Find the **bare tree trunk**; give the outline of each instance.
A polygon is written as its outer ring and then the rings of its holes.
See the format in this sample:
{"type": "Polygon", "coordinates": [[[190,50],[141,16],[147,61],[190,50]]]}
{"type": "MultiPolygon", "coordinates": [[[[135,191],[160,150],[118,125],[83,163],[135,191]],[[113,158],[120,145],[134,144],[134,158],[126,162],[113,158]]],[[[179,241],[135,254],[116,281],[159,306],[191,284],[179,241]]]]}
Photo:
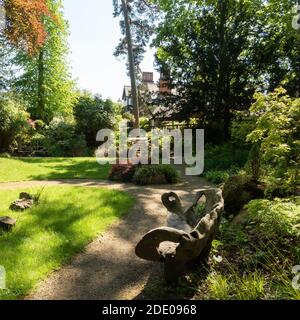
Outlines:
{"type": "Polygon", "coordinates": [[[36,114],[37,119],[41,119],[46,122],[45,116],[46,118],[45,109],[45,99],[44,80],[44,53],[43,49],[41,49],[39,54],[38,61],[38,100],[36,114]]]}
{"type": "Polygon", "coordinates": [[[135,128],[139,129],[139,111],[138,94],[136,80],[135,69],[134,58],[132,42],[130,26],[128,14],[127,0],[122,0],[122,5],[123,9],[125,26],[128,51],[129,68],[131,81],[131,92],[133,104],[133,108],[135,120],[135,128]]]}

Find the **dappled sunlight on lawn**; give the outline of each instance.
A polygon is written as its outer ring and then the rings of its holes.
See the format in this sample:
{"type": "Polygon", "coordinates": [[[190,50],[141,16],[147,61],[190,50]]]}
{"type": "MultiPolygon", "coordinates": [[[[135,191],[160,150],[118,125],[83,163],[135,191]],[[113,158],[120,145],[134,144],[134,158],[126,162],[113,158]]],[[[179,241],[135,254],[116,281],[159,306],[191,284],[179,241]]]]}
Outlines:
{"type": "MultiPolygon", "coordinates": [[[[17,219],[17,224],[11,233],[0,235],[0,264],[5,267],[7,274],[7,290],[0,292],[0,299],[16,298],[24,295],[35,286],[37,282],[69,260],[75,254],[80,251],[91,241],[124,214],[128,212],[132,206],[134,201],[131,197],[119,191],[79,187],[48,187],[43,190],[39,204],[27,211],[20,213],[13,212],[8,209],[10,203],[18,197],[18,191],[0,191],[1,201],[0,205],[1,215],[7,215],[17,219]]],[[[27,191],[37,193],[41,189],[35,188],[27,191]]]]}

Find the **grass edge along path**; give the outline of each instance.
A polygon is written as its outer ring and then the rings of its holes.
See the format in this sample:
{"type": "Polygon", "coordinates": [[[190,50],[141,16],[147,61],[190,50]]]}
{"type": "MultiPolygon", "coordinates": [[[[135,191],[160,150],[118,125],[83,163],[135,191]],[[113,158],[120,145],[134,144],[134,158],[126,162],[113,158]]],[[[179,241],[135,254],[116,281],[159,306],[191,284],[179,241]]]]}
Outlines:
{"type": "MultiPolygon", "coordinates": [[[[82,251],[88,244],[122,216],[130,211],[134,203],[133,197],[120,191],[94,188],[70,186],[48,187],[43,190],[39,204],[27,211],[18,213],[8,210],[9,204],[17,198],[20,190],[10,191],[0,190],[0,216],[8,215],[17,219],[17,224],[12,232],[0,235],[0,265],[5,267],[7,289],[0,291],[0,300],[4,300],[22,298],[32,290],[43,279],[69,261],[76,254],[82,251]]],[[[41,188],[34,188],[24,191],[38,193],[41,188]]]]}

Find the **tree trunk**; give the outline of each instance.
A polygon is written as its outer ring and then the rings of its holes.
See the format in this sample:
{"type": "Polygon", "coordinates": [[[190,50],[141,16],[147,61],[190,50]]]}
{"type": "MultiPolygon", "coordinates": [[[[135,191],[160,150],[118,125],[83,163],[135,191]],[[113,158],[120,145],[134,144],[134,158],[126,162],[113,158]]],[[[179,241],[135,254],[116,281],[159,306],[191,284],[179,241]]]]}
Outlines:
{"type": "Polygon", "coordinates": [[[129,18],[128,13],[127,0],[122,0],[122,5],[123,9],[125,26],[128,51],[129,68],[131,81],[131,93],[132,97],[134,114],[135,120],[135,128],[139,129],[139,111],[138,94],[136,80],[135,68],[132,41],[130,26],[129,18]]]}
{"type": "Polygon", "coordinates": [[[226,54],[226,29],[225,31],[227,16],[228,6],[227,2],[223,0],[219,0],[218,7],[219,7],[220,17],[219,34],[220,44],[219,59],[220,57],[219,70],[219,75],[217,87],[217,101],[218,105],[217,107],[221,109],[221,112],[223,120],[223,133],[224,141],[228,141],[230,138],[230,108],[228,100],[228,88],[227,84],[228,80],[228,60],[226,54]]]}
{"type": "Polygon", "coordinates": [[[37,119],[41,119],[46,122],[45,116],[46,118],[45,109],[45,98],[44,79],[44,51],[45,50],[41,49],[39,54],[38,63],[38,102],[37,106],[36,115],[35,115],[37,119]]]}
{"type": "Polygon", "coordinates": [[[230,133],[230,122],[231,124],[230,111],[229,106],[226,104],[224,104],[224,133],[223,131],[224,136],[224,140],[225,142],[229,141],[231,136],[230,133]]]}

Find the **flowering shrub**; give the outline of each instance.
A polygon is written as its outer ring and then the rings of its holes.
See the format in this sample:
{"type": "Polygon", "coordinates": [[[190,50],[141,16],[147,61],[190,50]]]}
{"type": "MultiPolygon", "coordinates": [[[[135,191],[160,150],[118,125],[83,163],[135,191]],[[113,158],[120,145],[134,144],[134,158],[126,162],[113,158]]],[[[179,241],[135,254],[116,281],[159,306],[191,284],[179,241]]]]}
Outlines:
{"type": "Polygon", "coordinates": [[[118,164],[112,166],[109,176],[109,179],[113,181],[128,182],[132,182],[134,175],[136,171],[137,167],[136,165],[128,164],[124,165],[118,164]]]}

